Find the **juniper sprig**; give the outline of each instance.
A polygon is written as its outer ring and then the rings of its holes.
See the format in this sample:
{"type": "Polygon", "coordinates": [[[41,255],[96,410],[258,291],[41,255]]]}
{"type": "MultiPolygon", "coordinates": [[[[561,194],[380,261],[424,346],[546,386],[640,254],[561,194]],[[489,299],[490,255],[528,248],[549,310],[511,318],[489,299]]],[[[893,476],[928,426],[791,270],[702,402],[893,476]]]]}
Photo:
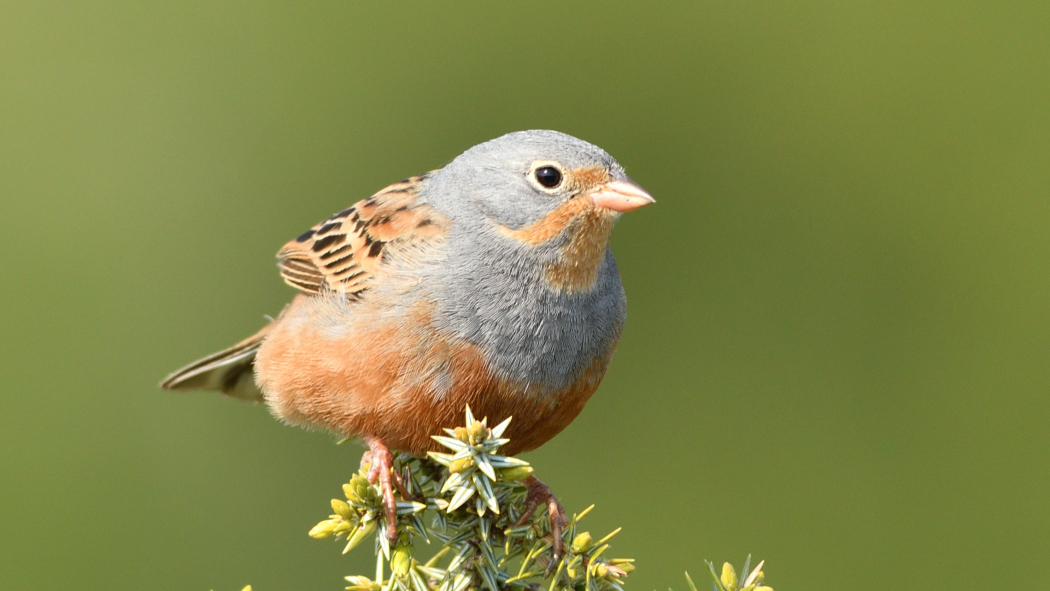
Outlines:
{"type": "MultiPolygon", "coordinates": [[[[362,575],[346,576],[348,591],[463,591],[483,589],[490,591],[520,590],[537,591],[622,591],[626,578],[634,569],[633,559],[605,557],[612,538],[621,531],[617,529],[597,540],[579,524],[594,509],[593,505],[572,516],[562,534],[565,555],[555,557],[550,515],[544,506],[525,519],[527,491],[524,481],[533,474],[533,467],[524,461],[498,452],[510,440],[503,437],[511,419],[490,428],[486,418],[476,419],[467,407],[465,425],[433,437],[447,452],[430,452],[425,459],[399,453],[394,459],[394,467],[406,486],[397,505],[396,538],[392,543],[386,533],[385,510],[381,490],[367,481],[368,466],[364,466],[342,487],[344,498],[331,500],[333,513],[310,530],[311,537],[345,539],[344,554],[373,536],[377,564],[373,579],[362,575]],[[424,559],[427,545],[438,547],[424,559]]],[[[774,591],[764,584],[763,561],[751,569],[749,556],[740,574],[727,562],[718,573],[713,563],[707,562],[713,580],[712,591],[774,591]]],[[[691,591],[699,591],[687,573],[686,577],[691,591]]]]}
{"type": "Polygon", "coordinates": [[[633,559],[606,558],[609,542],[619,529],[595,541],[579,524],[594,506],[574,515],[562,534],[566,553],[554,560],[550,517],[543,507],[519,524],[526,507],[527,490],[523,483],[534,471],[526,461],[499,454],[499,449],[510,440],[502,437],[511,419],[490,428],[486,418],[476,419],[467,408],[465,424],[433,438],[449,451],[431,452],[427,458],[415,458],[403,453],[394,458],[395,469],[402,476],[409,498],[397,502],[397,540],[388,542],[381,491],[367,480],[367,466],[360,469],[343,487],[344,499],[332,499],[333,514],[310,530],[311,537],[345,539],[344,554],[373,536],[377,560],[374,578],[348,576],[348,591],[463,591],[483,588],[493,591],[509,589],[576,589],[592,591],[622,591],[625,578],[634,568],[633,559]],[[420,547],[437,542],[441,548],[426,560],[418,556],[420,547]]]}

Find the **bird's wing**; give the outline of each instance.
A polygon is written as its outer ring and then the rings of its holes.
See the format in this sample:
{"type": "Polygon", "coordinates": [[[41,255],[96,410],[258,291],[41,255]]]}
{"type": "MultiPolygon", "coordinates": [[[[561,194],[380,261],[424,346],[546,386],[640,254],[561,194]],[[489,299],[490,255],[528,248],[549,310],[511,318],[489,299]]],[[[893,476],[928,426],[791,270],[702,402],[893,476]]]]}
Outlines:
{"type": "Polygon", "coordinates": [[[355,299],[368,285],[391,253],[404,254],[429,247],[444,234],[447,228],[447,220],[428,205],[418,202],[418,190],[427,175],[420,175],[396,183],[326,219],[284,246],[277,254],[280,272],[286,283],[304,292],[316,294],[327,290],[344,293],[355,299]]]}

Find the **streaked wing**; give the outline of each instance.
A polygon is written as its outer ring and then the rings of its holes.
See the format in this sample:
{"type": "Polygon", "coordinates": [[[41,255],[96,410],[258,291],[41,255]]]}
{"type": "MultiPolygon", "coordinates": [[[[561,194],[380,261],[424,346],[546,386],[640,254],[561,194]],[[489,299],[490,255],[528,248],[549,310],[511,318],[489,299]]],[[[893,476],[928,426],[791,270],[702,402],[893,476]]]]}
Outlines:
{"type": "Polygon", "coordinates": [[[428,175],[420,175],[394,184],[323,221],[284,246],[278,253],[278,266],[285,282],[303,292],[316,294],[328,290],[344,293],[355,298],[368,287],[389,253],[427,247],[444,234],[447,225],[445,219],[428,205],[420,203],[417,198],[419,186],[428,175]]]}

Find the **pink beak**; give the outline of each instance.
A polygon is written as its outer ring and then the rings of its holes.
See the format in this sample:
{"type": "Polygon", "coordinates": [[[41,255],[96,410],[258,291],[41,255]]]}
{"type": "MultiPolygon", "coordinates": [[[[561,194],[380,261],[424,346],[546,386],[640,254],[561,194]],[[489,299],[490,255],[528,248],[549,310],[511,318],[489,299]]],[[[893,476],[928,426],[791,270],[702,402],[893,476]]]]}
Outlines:
{"type": "Polygon", "coordinates": [[[596,205],[618,212],[627,212],[655,202],[652,196],[641,187],[631,181],[617,180],[603,184],[587,194],[593,200],[596,205]]]}

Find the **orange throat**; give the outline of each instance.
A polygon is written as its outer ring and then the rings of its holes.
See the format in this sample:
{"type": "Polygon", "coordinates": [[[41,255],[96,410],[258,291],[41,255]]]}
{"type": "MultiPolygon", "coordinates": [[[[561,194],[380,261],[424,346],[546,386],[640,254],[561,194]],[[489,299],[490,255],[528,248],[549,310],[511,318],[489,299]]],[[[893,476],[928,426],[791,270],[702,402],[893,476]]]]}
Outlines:
{"type": "Polygon", "coordinates": [[[578,196],[563,203],[542,219],[524,228],[514,230],[504,227],[500,228],[504,234],[519,241],[535,246],[568,232],[568,240],[560,247],[559,258],[546,269],[546,279],[551,286],[561,291],[572,293],[590,290],[595,284],[600,267],[603,261],[617,214],[610,210],[596,206],[589,197],[578,196]]]}
{"type": "Polygon", "coordinates": [[[575,218],[568,228],[569,239],[561,248],[561,258],[547,269],[547,280],[554,287],[565,292],[574,293],[591,289],[595,284],[608,245],[616,214],[590,204],[589,208],[575,218]]]}

